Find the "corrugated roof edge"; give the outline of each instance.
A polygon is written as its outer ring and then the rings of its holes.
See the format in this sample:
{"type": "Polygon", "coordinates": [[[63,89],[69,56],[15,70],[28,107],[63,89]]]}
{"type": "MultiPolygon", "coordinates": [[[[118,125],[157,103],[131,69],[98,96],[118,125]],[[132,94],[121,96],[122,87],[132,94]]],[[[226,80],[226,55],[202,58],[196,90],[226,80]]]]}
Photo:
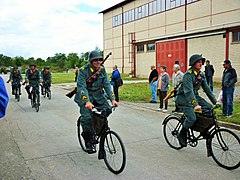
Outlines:
{"type": "Polygon", "coordinates": [[[133,1],[135,0],[125,0],[111,7],[100,12],[98,13],[105,13],[120,7],[133,1]]]}

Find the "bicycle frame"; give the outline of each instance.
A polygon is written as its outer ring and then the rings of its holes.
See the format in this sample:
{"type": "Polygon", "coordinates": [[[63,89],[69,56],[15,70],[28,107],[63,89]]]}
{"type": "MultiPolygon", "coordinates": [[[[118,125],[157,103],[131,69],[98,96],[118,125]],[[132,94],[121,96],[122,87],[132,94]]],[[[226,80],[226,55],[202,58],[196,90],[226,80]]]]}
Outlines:
{"type": "MultiPolygon", "coordinates": [[[[195,147],[197,145],[197,141],[205,139],[201,133],[197,136],[195,136],[195,131],[190,128],[188,134],[188,143],[193,147],[195,147]],[[194,143],[196,144],[193,144],[194,143]]],[[[173,117],[178,118],[180,120],[175,129],[179,132],[182,125],[186,117],[185,117],[184,113],[173,113],[175,114],[171,114],[166,117],[165,118],[162,124],[163,126],[168,120],[169,119],[173,117]]],[[[214,109],[218,108],[220,106],[215,106],[210,110],[212,115],[213,115],[214,120],[214,124],[210,129],[206,129],[209,134],[209,137],[206,138],[209,139],[212,137],[213,132],[220,128],[217,121],[215,114],[213,113],[214,109]]]]}

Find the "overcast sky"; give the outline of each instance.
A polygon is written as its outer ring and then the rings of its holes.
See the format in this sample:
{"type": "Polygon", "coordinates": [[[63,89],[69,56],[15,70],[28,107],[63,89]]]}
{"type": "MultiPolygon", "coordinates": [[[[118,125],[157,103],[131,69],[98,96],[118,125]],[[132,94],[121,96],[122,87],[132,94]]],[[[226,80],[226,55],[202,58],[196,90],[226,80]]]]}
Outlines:
{"type": "Polygon", "coordinates": [[[53,56],[57,53],[78,53],[90,51],[94,49],[97,45],[101,50],[103,47],[103,37],[102,14],[98,14],[99,12],[112,6],[124,0],[0,0],[0,53],[10,57],[21,56],[25,58],[33,57],[47,59],[45,58],[53,56]]]}

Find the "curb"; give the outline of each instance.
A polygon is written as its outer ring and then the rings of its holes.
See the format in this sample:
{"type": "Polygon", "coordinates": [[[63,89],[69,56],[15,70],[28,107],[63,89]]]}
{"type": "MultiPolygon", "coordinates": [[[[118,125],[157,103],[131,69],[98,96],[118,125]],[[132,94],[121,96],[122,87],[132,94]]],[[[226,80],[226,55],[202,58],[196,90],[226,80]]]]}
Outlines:
{"type": "MultiPolygon", "coordinates": [[[[140,109],[148,110],[156,112],[160,112],[158,111],[157,110],[152,108],[153,107],[148,107],[141,105],[137,103],[133,103],[124,101],[124,102],[121,103],[128,106],[136,107],[140,109]],[[133,105],[135,106],[132,106],[133,105]]],[[[219,125],[223,127],[233,129],[239,131],[240,131],[240,125],[232,123],[225,122],[221,121],[218,121],[219,125]]],[[[162,111],[162,113],[167,115],[171,113],[163,113],[162,111]]]]}
{"type": "Polygon", "coordinates": [[[232,123],[225,122],[221,121],[218,121],[219,125],[227,128],[234,129],[240,131],[240,125],[232,123]]]}

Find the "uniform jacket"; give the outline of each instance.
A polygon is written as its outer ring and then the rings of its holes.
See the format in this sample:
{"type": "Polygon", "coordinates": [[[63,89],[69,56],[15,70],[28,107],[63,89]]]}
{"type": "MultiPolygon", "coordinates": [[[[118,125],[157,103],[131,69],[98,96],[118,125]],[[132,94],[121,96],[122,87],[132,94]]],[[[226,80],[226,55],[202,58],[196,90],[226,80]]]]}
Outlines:
{"type": "Polygon", "coordinates": [[[47,73],[44,71],[41,72],[41,77],[43,81],[47,82],[51,82],[51,73],[49,72],[47,73]]]}
{"type": "Polygon", "coordinates": [[[111,100],[115,100],[115,99],[110,83],[108,79],[106,71],[104,67],[102,65],[101,68],[100,75],[89,85],[87,85],[86,80],[90,77],[96,72],[91,66],[90,64],[86,64],[86,65],[80,68],[79,69],[77,80],[77,93],[76,93],[74,101],[79,105],[83,105],[87,102],[89,101],[93,104],[94,100],[100,104],[104,103],[106,100],[106,98],[103,93],[103,88],[111,100]]]}
{"type": "Polygon", "coordinates": [[[40,75],[39,71],[36,69],[35,70],[33,73],[31,69],[29,69],[26,71],[26,75],[25,80],[28,80],[30,85],[39,85],[40,75]]]}
{"type": "Polygon", "coordinates": [[[202,87],[204,91],[210,100],[213,104],[216,104],[217,101],[212,92],[208,86],[206,82],[205,76],[200,70],[200,73],[199,74],[191,68],[189,68],[185,74],[184,74],[181,86],[180,87],[177,92],[177,95],[175,100],[176,104],[184,106],[191,106],[196,107],[198,104],[197,97],[199,96],[198,94],[198,90],[202,87]]]}
{"type": "Polygon", "coordinates": [[[22,81],[22,76],[19,70],[15,71],[12,71],[10,74],[10,80],[14,81],[13,82],[13,84],[18,83],[20,83],[21,79],[22,81]]]}
{"type": "Polygon", "coordinates": [[[8,95],[5,87],[4,82],[1,76],[0,78],[0,118],[4,117],[5,115],[6,110],[9,98],[8,99],[8,95]]]}
{"type": "Polygon", "coordinates": [[[229,69],[223,71],[222,82],[222,87],[234,87],[236,82],[237,82],[237,76],[236,72],[234,68],[230,67],[229,69]]]}

